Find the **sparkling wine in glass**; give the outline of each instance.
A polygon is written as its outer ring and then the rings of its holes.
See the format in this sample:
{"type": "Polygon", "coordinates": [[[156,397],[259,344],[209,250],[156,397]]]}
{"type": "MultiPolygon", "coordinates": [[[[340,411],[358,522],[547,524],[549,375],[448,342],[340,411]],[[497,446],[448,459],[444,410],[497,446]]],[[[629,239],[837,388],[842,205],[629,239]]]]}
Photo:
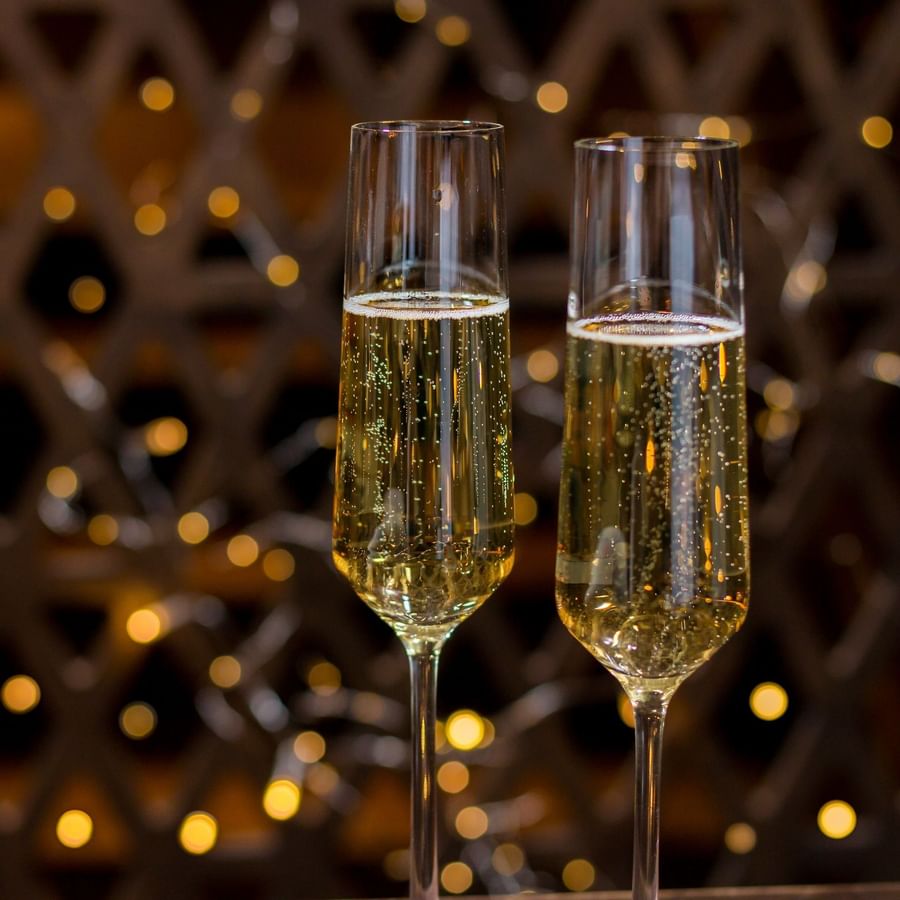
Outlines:
{"type": "Polygon", "coordinates": [[[503,185],[503,131],[500,125],[446,121],[398,121],[359,124],[352,128],[333,535],[334,562],[361,598],[395,631],[407,651],[411,672],[413,748],[410,897],[437,898],[436,807],[434,788],[434,740],[436,677],[440,650],[447,638],[504,580],[513,565],[513,475],[511,458],[508,312],[503,185]]]}
{"type": "Polygon", "coordinates": [[[560,617],[572,635],[617,678],[633,705],[636,729],[636,774],[633,896],[638,900],[653,900],[657,897],[660,756],[665,713],[674,691],[742,626],[748,606],[748,523],[744,337],[735,142],[701,139],[627,138],[577,141],[565,386],[565,413],[555,594],[560,617]]]}

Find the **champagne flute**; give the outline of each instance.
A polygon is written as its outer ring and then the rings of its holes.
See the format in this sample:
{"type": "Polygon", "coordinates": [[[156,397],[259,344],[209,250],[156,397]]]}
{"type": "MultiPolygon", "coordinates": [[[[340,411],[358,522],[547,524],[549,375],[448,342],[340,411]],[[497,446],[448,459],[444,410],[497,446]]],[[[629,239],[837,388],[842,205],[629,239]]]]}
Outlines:
{"type": "Polygon", "coordinates": [[[737,186],[737,145],[732,141],[701,139],[627,138],[577,140],[566,365],[565,410],[556,583],[557,608],[566,627],[619,681],[635,709],[636,769],[633,895],[636,900],[655,900],[658,890],[660,752],[666,708],[676,688],[742,626],[748,605],[748,525],[742,279],[737,186]]]}
{"type": "Polygon", "coordinates": [[[504,581],[513,564],[513,476],[511,459],[508,312],[503,181],[503,129],[500,125],[449,121],[396,121],[358,124],[352,127],[333,538],[334,562],[359,595],[400,637],[410,661],[413,739],[410,897],[434,899],[438,895],[434,777],[434,744],[436,681],[439,653],[448,636],[504,581]]]}

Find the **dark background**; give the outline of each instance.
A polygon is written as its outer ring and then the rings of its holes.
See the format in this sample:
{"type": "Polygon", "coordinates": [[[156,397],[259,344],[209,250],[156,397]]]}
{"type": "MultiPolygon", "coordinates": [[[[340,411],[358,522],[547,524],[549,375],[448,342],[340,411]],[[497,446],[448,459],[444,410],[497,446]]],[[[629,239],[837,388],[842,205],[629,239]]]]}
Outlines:
{"type": "MultiPolygon", "coordinates": [[[[900,487],[896,462],[900,419],[900,206],[898,142],[869,147],[861,127],[873,115],[900,122],[900,2],[713,0],[429,0],[419,22],[403,22],[390,2],[354,0],[201,3],[173,0],[5,0],[0,22],[0,682],[25,674],[40,686],[40,701],[27,713],[0,707],[0,896],[7,898],[295,898],[402,895],[397,852],[407,843],[407,674],[400,644],[334,574],[328,552],[348,135],[354,120],[403,117],[474,117],[506,124],[514,367],[519,553],[511,579],[449,642],[441,668],[439,715],[470,707],[493,722],[494,742],[473,751],[444,751],[469,766],[471,781],[461,794],[442,793],[441,864],[464,861],[475,893],[629,886],[633,733],[619,715],[618,687],[557,623],[552,594],[563,328],[572,139],[614,132],[691,134],[725,128],[742,140],[753,540],[752,612],[742,633],[678,692],[671,709],[663,768],[662,882],[666,886],[900,880],[900,570],[900,487]],[[216,816],[219,840],[207,855],[187,855],[177,840],[183,817],[198,809],[216,816]],[[260,802],[270,779],[284,776],[303,786],[300,810],[284,824],[267,817],[260,802]],[[769,680],[784,686],[790,705],[776,722],[757,719],[747,703],[753,687],[769,680]],[[817,826],[817,811],[831,799],[852,804],[858,824],[846,839],[827,838],[817,826]],[[71,808],[90,814],[94,834],[80,850],[61,846],[56,823],[71,808]],[[188,427],[185,446],[163,456],[146,425],[173,416],[188,427]],[[119,717],[135,701],[154,708],[156,727],[143,741],[127,737],[119,717]],[[74,308],[69,287],[84,275],[104,285],[104,303],[93,313],[74,308]],[[290,749],[299,731],[317,731],[328,745],[321,762],[301,764],[290,749]],[[488,813],[488,833],[466,841],[454,826],[457,811],[475,804],[488,813]],[[174,86],[174,102],[159,112],[145,107],[140,89],[153,76],[174,86]],[[129,638],[129,616],[147,608],[164,633],[147,645],[129,638]],[[178,538],[179,517],[200,510],[212,531],[199,545],[178,538]],[[249,567],[228,561],[229,539],[250,533],[262,552],[249,567]],[[240,210],[225,217],[210,214],[209,192],[224,184],[240,194],[240,210]],[[567,106],[554,114],[539,107],[537,89],[550,80],[567,87],[567,106]],[[217,687],[209,666],[220,655],[238,659],[241,681],[217,687]],[[509,843],[521,849],[521,868],[503,876],[495,849],[509,843]],[[284,253],[288,260],[282,288],[266,277],[270,259],[284,253]],[[72,192],[75,212],[53,205],[55,185],[72,192]],[[278,570],[272,548],[290,552],[295,573],[278,570]]],[[[447,874],[447,891],[466,885],[460,867],[447,874]]],[[[399,11],[414,19],[426,4],[409,1],[399,11]]]]}

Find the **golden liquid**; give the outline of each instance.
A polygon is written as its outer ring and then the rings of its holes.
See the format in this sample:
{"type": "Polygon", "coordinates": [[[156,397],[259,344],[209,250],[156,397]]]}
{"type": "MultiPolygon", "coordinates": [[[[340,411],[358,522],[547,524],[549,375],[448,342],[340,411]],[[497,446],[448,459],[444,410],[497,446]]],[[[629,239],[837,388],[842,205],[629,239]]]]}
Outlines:
{"type": "Polygon", "coordinates": [[[344,307],[333,541],[333,560],[362,599],[405,639],[440,640],[478,607],[508,575],[513,563],[513,479],[510,438],[508,301],[495,297],[443,297],[431,295],[383,293],[354,298],[344,307]]]}
{"type": "Polygon", "coordinates": [[[566,408],[556,581],[557,604],[561,618],[571,633],[607,667],[632,696],[652,690],[667,695],[717,650],[744,622],[748,599],[748,525],[744,347],[741,327],[720,319],[639,313],[569,323],[566,369],[566,408]]]}

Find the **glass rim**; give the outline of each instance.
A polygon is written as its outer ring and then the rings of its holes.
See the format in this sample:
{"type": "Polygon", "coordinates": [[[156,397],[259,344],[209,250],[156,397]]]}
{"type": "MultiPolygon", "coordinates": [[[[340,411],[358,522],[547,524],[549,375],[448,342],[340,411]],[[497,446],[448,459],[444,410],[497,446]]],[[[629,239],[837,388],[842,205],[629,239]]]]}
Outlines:
{"type": "Polygon", "coordinates": [[[579,150],[615,153],[647,153],[659,155],[689,151],[716,152],[739,149],[740,145],[736,139],[699,136],[687,137],[656,135],[648,136],[598,137],[581,138],[574,142],[574,147],[579,150]]]}
{"type": "Polygon", "coordinates": [[[504,125],[497,123],[473,120],[415,119],[396,119],[398,120],[368,121],[353,124],[351,131],[359,133],[381,134],[400,133],[404,134],[477,136],[503,133],[504,125]]]}

